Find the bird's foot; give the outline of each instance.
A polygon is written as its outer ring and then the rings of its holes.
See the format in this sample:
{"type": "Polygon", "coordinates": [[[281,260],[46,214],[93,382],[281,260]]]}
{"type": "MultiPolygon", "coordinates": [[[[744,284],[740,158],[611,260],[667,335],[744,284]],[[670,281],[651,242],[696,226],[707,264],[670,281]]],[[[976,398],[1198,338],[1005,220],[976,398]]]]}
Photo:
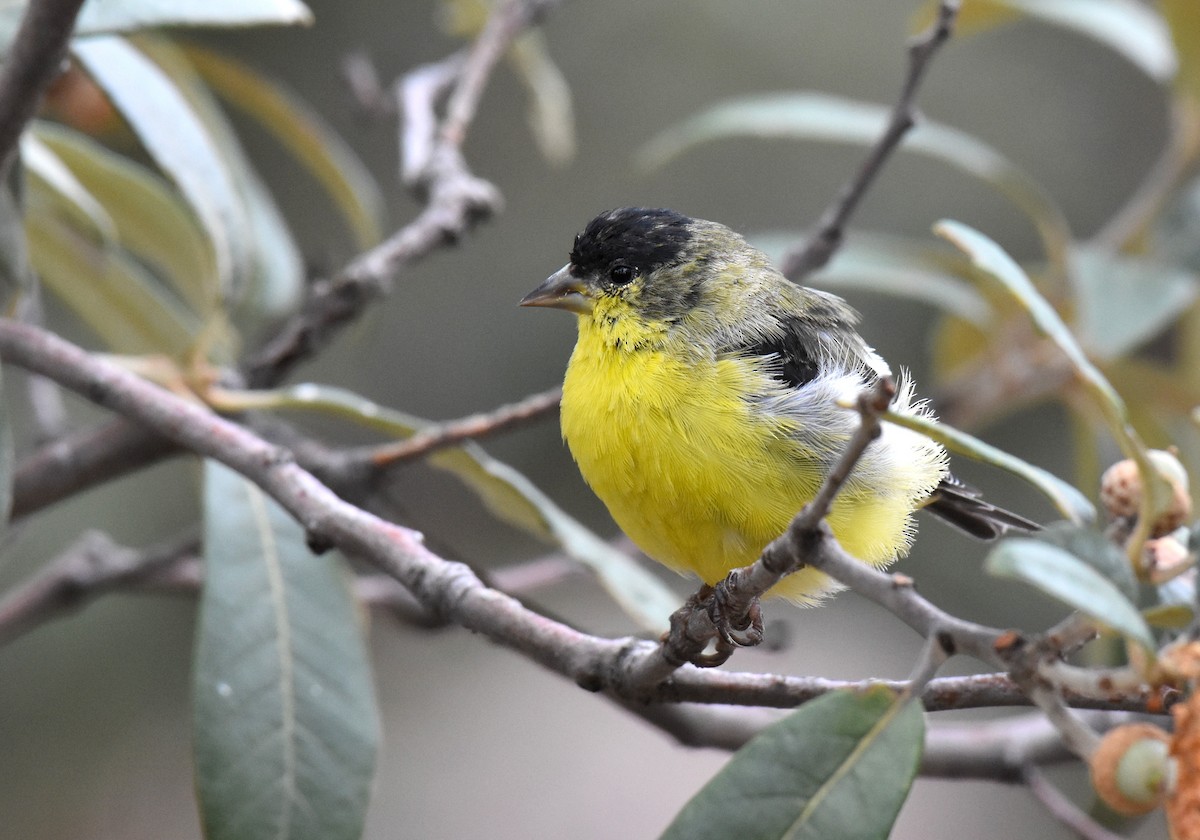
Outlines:
{"type": "MultiPolygon", "coordinates": [[[[759,645],[763,641],[764,629],[762,614],[758,598],[753,598],[743,610],[739,608],[742,599],[734,598],[723,580],[715,586],[708,607],[709,616],[718,634],[719,641],[731,649],[735,647],[751,647],[759,645]]],[[[717,645],[720,652],[721,645],[717,645]]]]}

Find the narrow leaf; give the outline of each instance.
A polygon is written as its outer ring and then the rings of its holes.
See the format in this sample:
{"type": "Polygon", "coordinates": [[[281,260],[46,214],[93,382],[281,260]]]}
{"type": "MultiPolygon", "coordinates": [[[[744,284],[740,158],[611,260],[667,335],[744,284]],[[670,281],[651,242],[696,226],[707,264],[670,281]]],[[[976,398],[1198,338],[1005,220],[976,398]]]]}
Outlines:
{"type": "MultiPolygon", "coordinates": [[[[904,238],[856,230],[838,250],[828,265],[804,281],[816,287],[838,291],[849,289],[867,291],[911,299],[934,306],[981,327],[989,321],[990,307],[982,295],[956,275],[946,270],[944,258],[904,238]]],[[[783,233],[764,233],[750,236],[750,241],[765,252],[774,263],[779,264],[786,253],[802,243],[802,236],[783,233]]]]}
{"type": "Polygon", "coordinates": [[[1196,618],[1196,613],[1191,606],[1179,603],[1161,604],[1150,607],[1142,611],[1142,616],[1148,626],[1168,630],[1183,630],[1189,627],[1196,618]]]}
{"type": "Polygon", "coordinates": [[[1175,87],[1179,93],[1195,102],[1200,102],[1200,5],[1193,0],[1159,0],[1157,6],[1168,26],[1179,60],[1179,70],[1176,76],[1175,87]]]}
{"type": "MultiPolygon", "coordinates": [[[[609,595],[639,626],[656,633],[665,630],[669,616],[679,605],[678,597],[646,569],[575,520],[520,472],[487,454],[481,446],[471,443],[434,452],[426,460],[431,466],[446,471],[463,483],[497,518],[536,537],[559,546],[568,556],[592,570],[609,595]]],[[[435,424],[379,405],[341,388],[320,385],[302,384],[272,392],[254,392],[234,408],[263,410],[288,407],[332,413],[400,438],[408,437],[435,424]]]]}
{"type": "MultiPolygon", "coordinates": [[[[1058,313],[1038,291],[1020,266],[995,242],[981,233],[959,222],[944,220],[934,225],[934,231],[965,253],[975,268],[995,281],[1027,312],[1036,327],[1056,344],[1070,362],[1092,401],[1100,411],[1123,452],[1137,463],[1142,486],[1151,488],[1151,493],[1145,494],[1139,517],[1139,530],[1143,537],[1148,534],[1149,524],[1170,501],[1173,492],[1150,462],[1148,451],[1131,425],[1126,405],[1097,367],[1089,360],[1058,313]]],[[[1132,560],[1140,556],[1142,539],[1131,539],[1128,551],[1132,560]]]]}
{"type": "Polygon", "coordinates": [[[955,428],[931,419],[889,410],[882,415],[886,421],[917,431],[938,442],[951,451],[1000,468],[1028,482],[1046,497],[1066,519],[1076,524],[1086,524],[1096,520],[1096,511],[1091,502],[1075,487],[1045,470],[955,428]]]}
{"type": "Polygon", "coordinates": [[[1060,548],[1091,567],[1116,586],[1127,599],[1135,601],[1138,594],[1138,583],[1123,552],[1098,529],[1087,527],[1082,527],[1069,523],[1052,523],[1041,531],[1028,537],[1060,548]]]}
{"type": "MultiPolygon", "coordinates": [[[[1024,16],[1055,26],[1074,31],[1108,47],[1121,55],[1153,80],[1162,83],[1170,81],[1175,74],[1177,63],[1169,32],[1162,19],[1150,8],[1136,0],[966,0],[961,11],[957,35],[971,35],[1024,16]]],[[[916,19],[917,29],[924,28],[933,19],[937,4],[934,0],[927,0],[916,19]]],[[[1182,0],[1182,4],[1191,4],[1194,0],[1182,0]]]]}
{"type": "Polygon", "coordinates": [[[359,247],[365,250],[381,238],[384,203],[377,183],[354,152],[315,111],[289,91],[265,78],[249,67],[229,58],[199,47],[187,47],[182,51],[204,81],[223,98],[252,118],[260,122],[322,184],[346,219],[359,247]]]}
{"type": "Polygon", "coordinates": [[[231,170],[214,138],[183,93],[162,69],[122,37],[102,36],[75,41],[74,53],[88,73],[106,93],[129,124],[157,165],[177,184],[207,232],[215,253],[217,272],[224,290],[242,288],[249,270],[251,243],[248,238],[246,213],[231,170]]]}
{"type": "Polygon", "coordinates": [[[21,160],[29,177],[29,203],[54,204],[73,221],[76,229],[86,233],[98,244],[109,244],[117,238],[116,226],[102,204],[92,195],[54,151],[31,132],[25,132],[20,139],[21,160]]]}
{"type": "Polygon", "coordinates": [[[1138,610],[1111,581],[1064,549],[1038,540],[1027,538],[1007,538],[1000,543],[990,552],[984,566],[991,575],[1023,581],[1153,652],[1155,645],[1150,631],[1138,610]]]}
{"type": "Polygon", "coordinates": [[[121,250],[100,247],[52,215],[31,208],[26,220],[31,262],[47,288],[93,330],[112,352],[132,354],[165,354],[180,359],[191,347],[200,326],[198,320],[165,293],[158,282],[138,263],[121,250]]]}
{"type": "MultiPolygon", "coordinates": [[[[891,115],[888,107],[812,92],[771,94],[730,100],[709,108],[652,139],[639,154],[642,164],[654,168],[699,144],[734,137],[790,139],[845,143],[867,147],[878,141],[891,115]]],[[[1065,217],[1041,185],[989,146],[958,129],[925,120],[907,134],[900,149],[936,159],[992,186],[1027,214],[1040,233],[1048,257],[1053,264],[1063,268],[1071,236],[1065,217]]]]}
{"type": "Polygon", "coordinates": [[[220,291],[214,252],[210,241],[179,193],[167,182],[148,168],[109,150],[79,132],[45,122],[35,122],[32,133],[61,159],[80,182],[100,203],[116,228],[119,242],[172,288],[199,317],[207,318],[220,303],[220,291]]]}
{"type": "Polygon", "coordinates": [[[754,738],[687,804],[664,834],[663,840],[789,839],[834,840],[868,840],[887,837],[916,773],[923,749],[924,719],[920,704],[901,698],[882,686],[859,692],[838,691],[816,698],[754,738]]]}
{"type": "Polygon", "coordinates": [[[564,165],[574,157],[576,150],[575,126],[571,91],[564,75],[552,58],[543,33],[537,30],[532,30],[519,37],[510,50],[509,59],[528,90],[530,99],[527,115],[529,125],[539,149],[545,159],[553,165],[564,165]]]}
{"type": "Polygon", "coordinates": [[[1101,248],[1082,246],[1073,251],[1071,273],[1077,307],[1076,328],[1081,343],[1099,360],[1111,360],[1123,356],[1159,333],[1184,313],[1197,297],[1197,280],[1194,274],[1179,267],[1140,257],[1125,257],[1101,248]]]}
{"type": "MultiPolygon", "coordinates": [[[[298,0],[119,0],[92,0],[83,5],[76,24],[75,36],[132,31],[168,26],[213,27],[230,28],[269,25],[311,24],[313,17],[308,8],[298,0]]],[[[0,5],[0,55],[9,50],[28,2],[24,0],[8,0],[0,5]]]]}
{"type": "Polygon", "coordinates": [[[165,39],[140,35],[136,45],[169,77],[212,139],[237,189],[247,227],[240,233],[246,259],[245,270],[231,300],[240,326],[252,332],[263,325],[290,313],[298,303],[304,281],[303,259],[279,208],[248,159],[232,127],[213,96],[180,49],[165,39]]]}
{"type": "Polygon", "coordinates": [[[201,599],[194,668],[193,706],[196,783],[207,840],[357,840],[361,835],[379,735],[369,660],[345,569],[335,556],[314,556],[306,547],[304,529],[255,486],[221,464],[205,462],[205,584],[201,599]]]}

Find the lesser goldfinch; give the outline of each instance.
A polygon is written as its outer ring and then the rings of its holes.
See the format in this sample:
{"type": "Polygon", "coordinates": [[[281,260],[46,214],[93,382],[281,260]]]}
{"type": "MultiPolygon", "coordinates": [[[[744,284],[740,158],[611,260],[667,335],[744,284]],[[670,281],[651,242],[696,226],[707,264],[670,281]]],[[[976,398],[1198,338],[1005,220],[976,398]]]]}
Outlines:
{"type": "MultiPolygon", "coordinates": [[[[856,331],[857,312],[835,295],[793,284],[773,268],[766,256],[727,227],[664,209],[624,208],[597,215],[575,239],[568,263],[520,301],[521,305],[561,308],[578,314],[578,339],[566,371],[561,406],[562,433],[584,477],[625,533],[650,557],[713,585],[732,569],[752,562],[815,494],[859,422],[857,414],[838,405],[891,371],[856,331]]],[[[923,507],[976,536],[991,539],[1011,528],[1035,530],[1035,523],[991,505],[949,474],[945,449],[920,434],[886,423],[879,439],[868,448],[833,505],[827,521],[843,548],[874,566],[886,566],[910,547],[915,509],[923,507]]],[[[801,603],[815,603],[838,585],[814,569],[802,569],[781,581],[770,593],[801,603]]],[[[901,376],[893,408],[926,416],[926,404],[914,400],[911,380],[901,376]]]]}

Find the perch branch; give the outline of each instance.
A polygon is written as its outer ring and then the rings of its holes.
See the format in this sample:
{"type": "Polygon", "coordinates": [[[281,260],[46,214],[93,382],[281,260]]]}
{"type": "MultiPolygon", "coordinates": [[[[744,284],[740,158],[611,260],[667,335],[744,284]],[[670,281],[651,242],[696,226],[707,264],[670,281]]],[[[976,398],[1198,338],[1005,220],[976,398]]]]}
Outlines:
{"type": "MultiPolygon", "coordinates": [[[[288,510],[318,542],[334,545],[375,565],[379,570],[399,581],[430,614],[480,633],[585,686],[630,700],[679,702],[684,700],[790,706],[842,684],[762,675],[739,675],[683,669],[657,687],[642,680],[646,661],[660,657],[658,645],[635,639],[602,639],[581,632],[532,611],[512,597],[488,587],[465,565],[441,559],[425,548],[416,532],[382,520],[340,499],[294,461],[287,452],[196,403],[173,394],[36,327],[0,319],[0,359],[45,376],[103,406],[124,415],[187,450],[221,461],[256,483],[288,510]]],[[[969,642],[964,651],[991,638],[992,632],[949,618],[891,577],[846,556],[843,569],[835,555],[834,562],[818,566],[859,591],[895,609],[903,620],[928,635],[944,630],[969,642]]],[[[994,704],[1001,696],[1020,703],[1011,685],[998,675],[983,675],[973,684],[932,680],[923,693],[933,707],[958,708],[970,695],[994,704]]],[[[1138,694],[1108,695],[1087,702],[1145,710],[1146,698],[1138,694]]]]}

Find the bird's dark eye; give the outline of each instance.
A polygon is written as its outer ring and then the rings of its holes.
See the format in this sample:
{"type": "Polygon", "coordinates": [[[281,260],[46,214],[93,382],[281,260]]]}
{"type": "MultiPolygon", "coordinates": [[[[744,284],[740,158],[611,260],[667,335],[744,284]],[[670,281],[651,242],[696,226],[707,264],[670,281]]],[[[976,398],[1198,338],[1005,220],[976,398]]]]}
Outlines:
{"type": "Polygon", "coordinates": [[[616,265],[610,268],[609,275],[612,282],[618,285],[624,285],[630,282],[634,279],[635,273],[634,269],[627,265],[616,265]]]}

